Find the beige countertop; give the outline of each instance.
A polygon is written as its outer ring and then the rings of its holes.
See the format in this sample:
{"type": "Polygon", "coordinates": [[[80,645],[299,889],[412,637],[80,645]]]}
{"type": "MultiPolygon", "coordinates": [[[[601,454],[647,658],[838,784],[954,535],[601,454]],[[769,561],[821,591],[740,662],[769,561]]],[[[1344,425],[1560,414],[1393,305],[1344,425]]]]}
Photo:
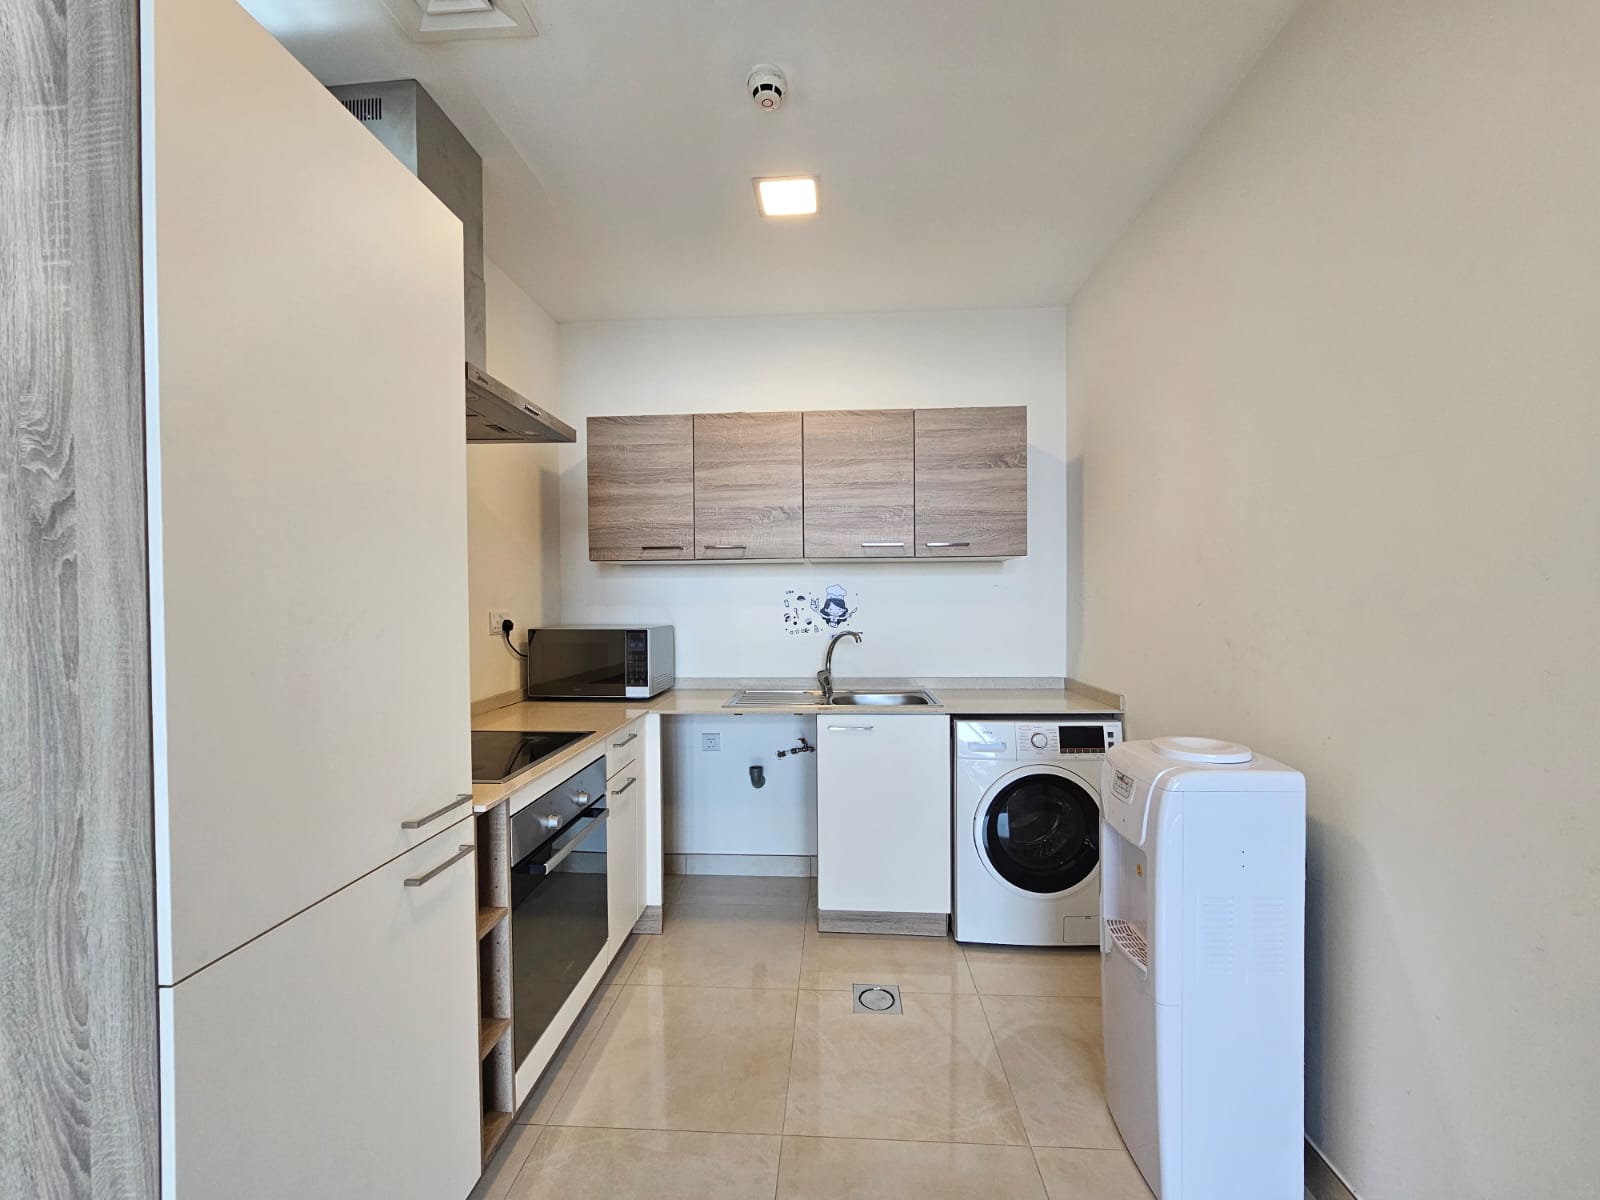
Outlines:
{"type": "MultiPolygon", "coordinates": [[[[567,731],[594,730],[591,735],[501,783],[473,785],[474,810],[481,812],[529,785],[585,765],[603,751],[605,739],[636,717],[654,712],[664,716],[717,714],[742,715],[831,712],[862,713],[862,709],[842,709],[819,705],[726,707],[738,686],[678,687],[650,700],[604,701],[538,701],[514,703],[472,717],[473,730],[567,731]]],[[[1064,687],[974,687],[899,681],[889,684],[874,680],[872,686],[927,687],[940,703],[937,707],[918,706],[871,708],[873,716],[937,713],[952,716],[1113,714],[1122,711],[1121,696],[1071,681],[1064,687]]],[[[860,687],[861,681],[841,678],[840,689],[860,687]]],[[[768,681],[751,681],[748,686],[760,686],[768,681]]]]}

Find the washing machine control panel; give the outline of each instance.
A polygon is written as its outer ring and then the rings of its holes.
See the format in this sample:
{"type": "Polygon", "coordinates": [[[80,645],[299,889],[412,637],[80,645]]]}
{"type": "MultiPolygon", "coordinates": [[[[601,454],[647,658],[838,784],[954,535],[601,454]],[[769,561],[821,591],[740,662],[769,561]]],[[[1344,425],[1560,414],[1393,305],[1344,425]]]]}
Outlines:
{"type": "Polygon", "coordinates": [[[1103,755],[1121,740],[1121,722],[1053,722],[1018,723],[1016,727],[1017,757],[1027,759],[1043,759],[1089,755],[1103,755]]]}

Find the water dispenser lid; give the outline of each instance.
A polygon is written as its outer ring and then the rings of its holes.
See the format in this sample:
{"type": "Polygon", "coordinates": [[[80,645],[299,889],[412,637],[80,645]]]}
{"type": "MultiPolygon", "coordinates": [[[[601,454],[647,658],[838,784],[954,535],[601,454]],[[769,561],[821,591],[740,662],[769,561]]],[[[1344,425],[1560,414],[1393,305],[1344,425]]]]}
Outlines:
{"type": "Polygon", "coordinates": [[[1243,764],[1251,761],[1254,755],[1248,747],[1238,743],[1204,737],[1175,736],[1154,738],[1153,744],[1157,752],[1165,757],[1185,762],[1209,764],[1243,764]]]}

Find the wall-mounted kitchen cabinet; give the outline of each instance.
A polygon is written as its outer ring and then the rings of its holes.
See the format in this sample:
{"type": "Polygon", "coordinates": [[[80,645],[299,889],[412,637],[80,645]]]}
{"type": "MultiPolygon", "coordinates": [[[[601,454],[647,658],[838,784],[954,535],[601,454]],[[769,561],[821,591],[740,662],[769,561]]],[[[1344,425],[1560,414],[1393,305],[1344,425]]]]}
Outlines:
{"type": "Polygon", "coordinates": [[[639,561],[693,559],[695,555],[695,419],[688,415],[589,418],[587,425],[590,560],[596,561],[639,561]]]}
{"type": "Polygon", "coordinates": [[[1027,433],[1026,408],[1013,407],[918,410],[915,414],[916,557],[985,557],[1024,556],[1027,552],[1027,433]]]}
{"type": "Polygon", "coordinates": [[[914,416],[912,410],[841,410],[804,413],[804,549],[806,558],[895,558],[912,556],[915,530],[914,416]]]}
{"type": "Polygon", "coordinates": [[[913,410],[860,410],[591,418],[588,423],[589,558],[594,561],[675,561],[1013,557],[1027,554],[1027,414],[1023,406],[913,410]]]}
{"type": "Polygon", "coordinates": [[[693,418],[695,559],[795,559],[803,557],[803,521],[802,416],[797,413],[696,414],[693,418]]]}

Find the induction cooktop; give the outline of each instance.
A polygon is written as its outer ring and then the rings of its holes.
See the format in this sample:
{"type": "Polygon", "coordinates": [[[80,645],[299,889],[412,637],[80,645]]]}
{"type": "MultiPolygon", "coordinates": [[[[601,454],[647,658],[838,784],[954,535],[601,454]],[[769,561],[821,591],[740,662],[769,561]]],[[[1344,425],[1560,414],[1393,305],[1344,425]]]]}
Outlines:
{"type": "Polygon", "coordinates": [[[590,736],[593,731],[528,732],[522,731],[474,731],[472,735],[472,782],[477,783],[497,783],[505,780],[578,740],[590,736]]]}

